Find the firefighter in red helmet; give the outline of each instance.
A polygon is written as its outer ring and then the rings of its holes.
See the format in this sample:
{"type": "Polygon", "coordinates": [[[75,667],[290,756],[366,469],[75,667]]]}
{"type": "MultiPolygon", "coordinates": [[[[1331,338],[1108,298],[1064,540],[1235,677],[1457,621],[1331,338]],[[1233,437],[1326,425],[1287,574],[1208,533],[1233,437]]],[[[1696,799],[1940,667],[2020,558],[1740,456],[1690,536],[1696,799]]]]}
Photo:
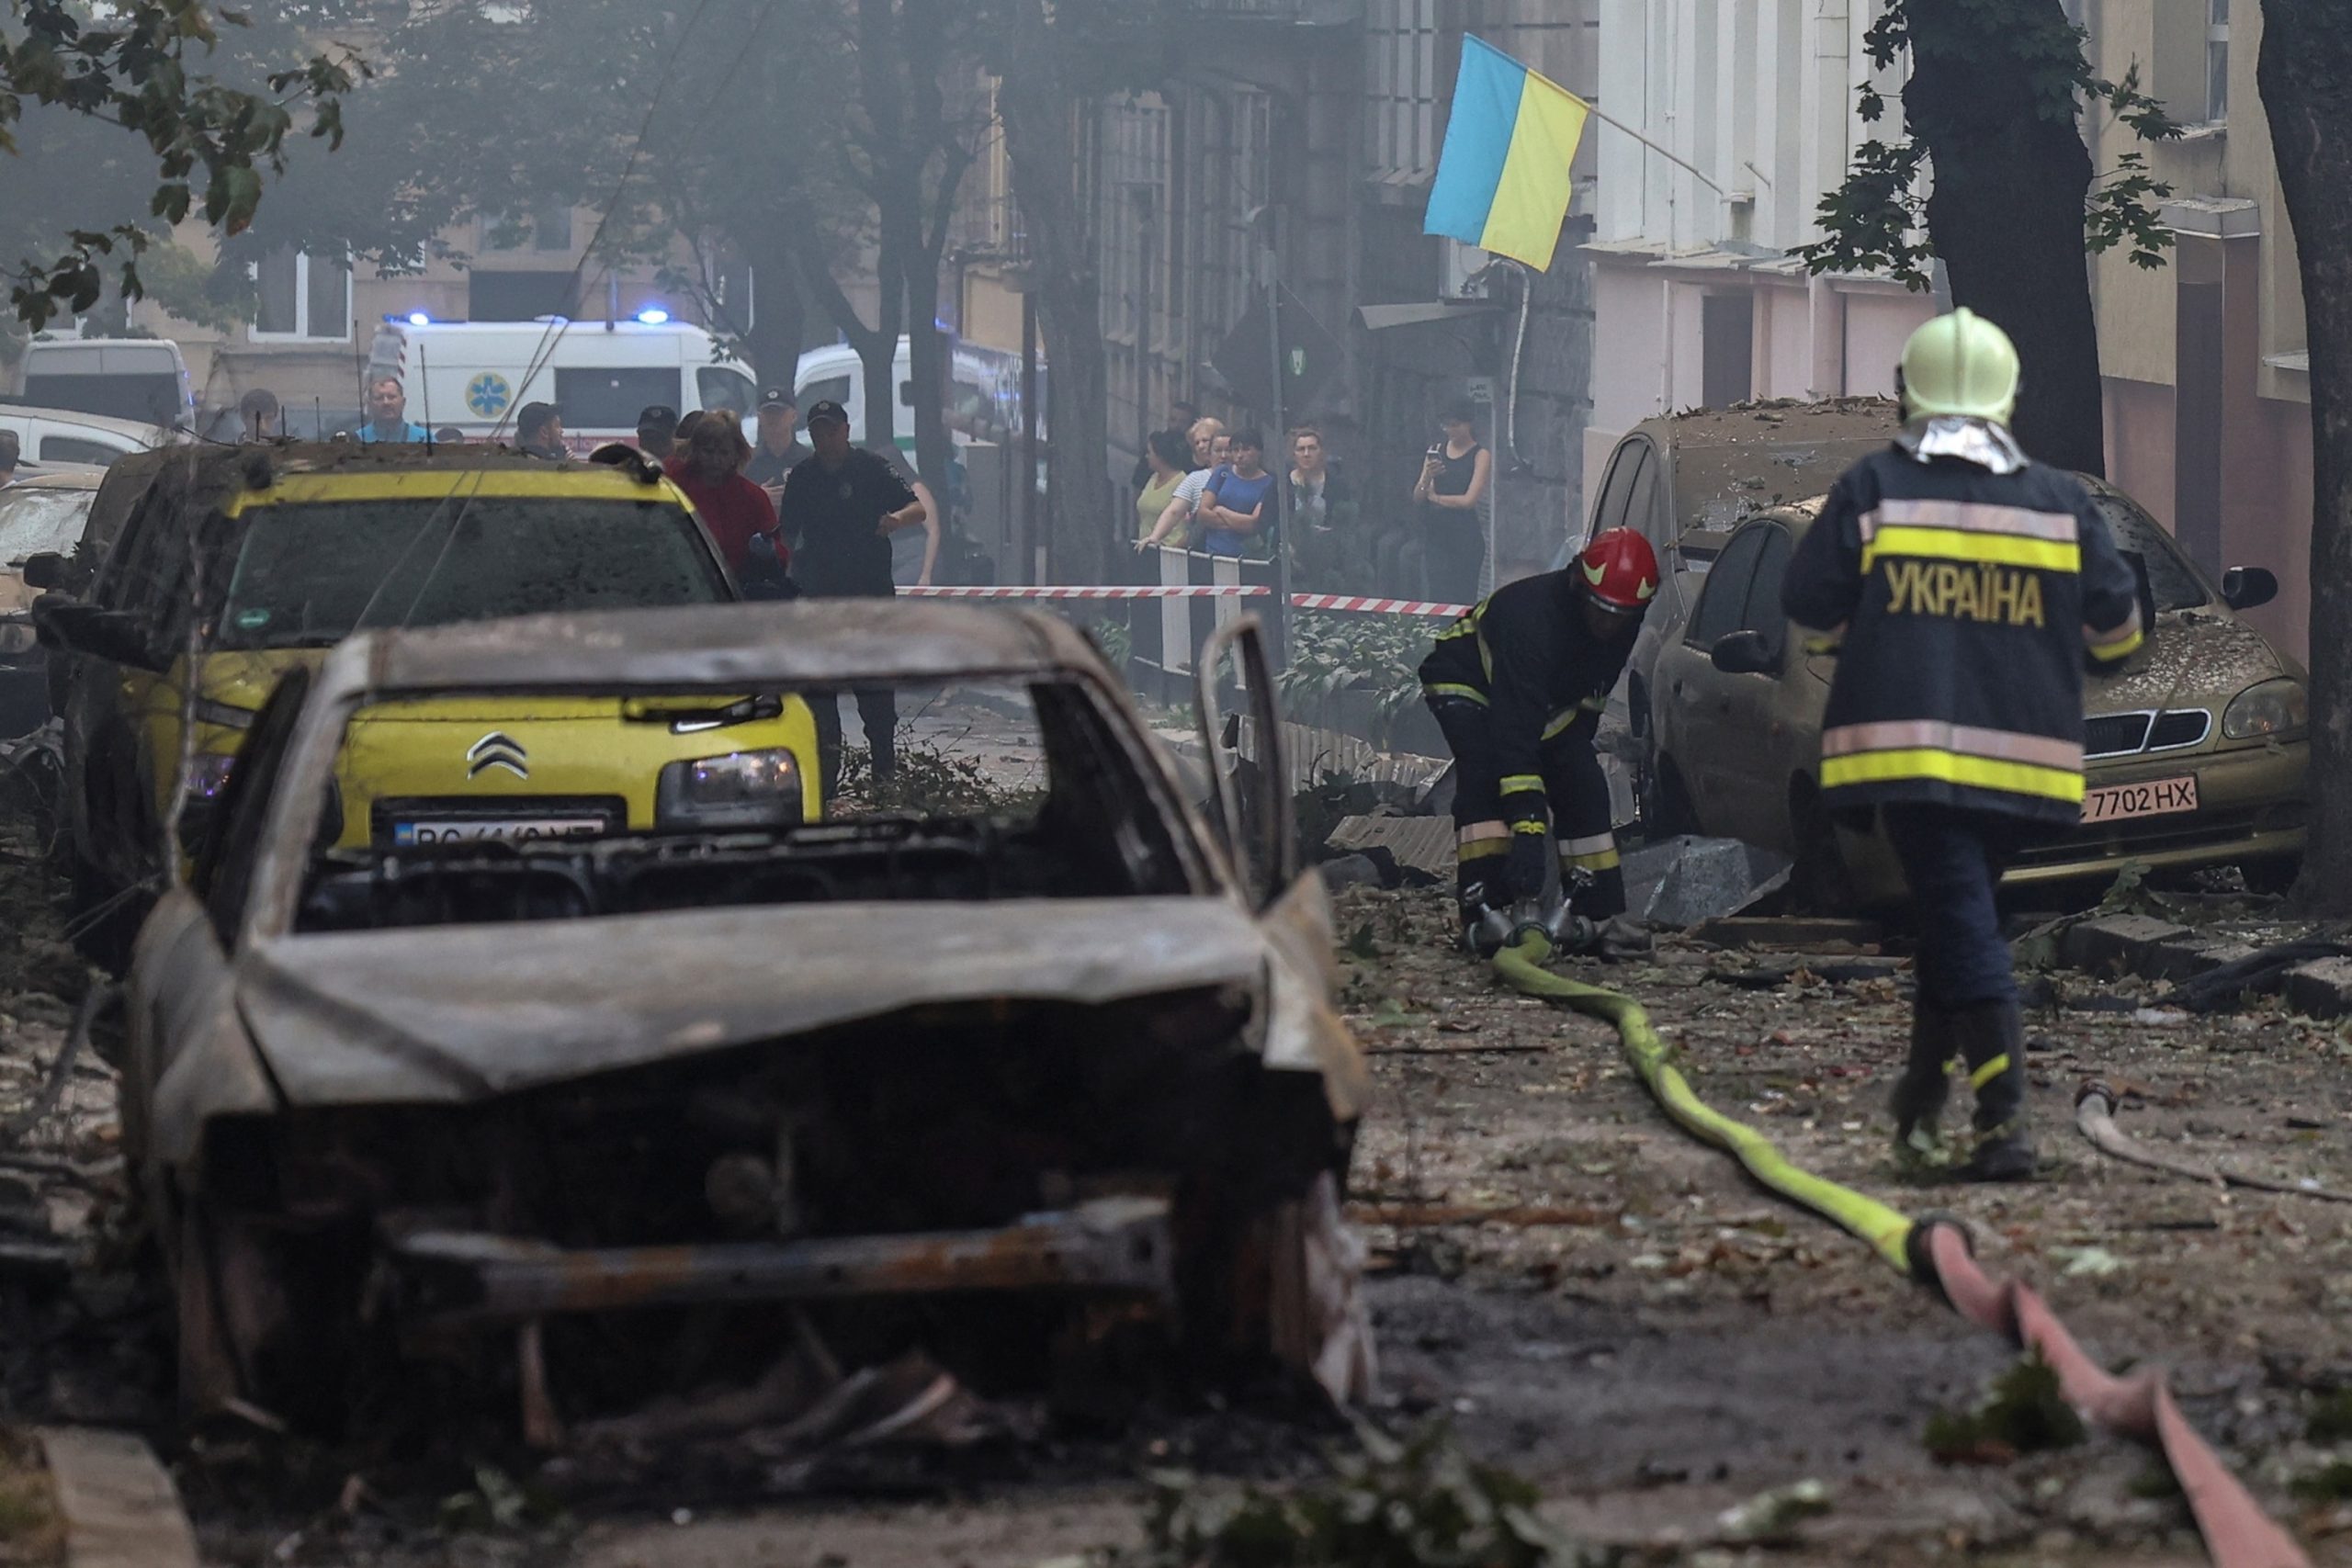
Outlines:
{"type": "Polygon", "coordinates": [[[1495,592],[1440,636],[1419,671],[1425,695],[1454,756],[1459,899],[1464,945],[1476,949],[1503,935],[1488,916],[1544,894],[1549,858],[1556,854],[1570,914],[1598,923],[1624,911],[1625,899],[1606,779],[1593,746],[1598,719],[1630,656],[1637,628],[1659,585],[1659,567],[1650,544],[1634,529],[1601,532],[1567,569],[1517,581],[1495,592]]]}

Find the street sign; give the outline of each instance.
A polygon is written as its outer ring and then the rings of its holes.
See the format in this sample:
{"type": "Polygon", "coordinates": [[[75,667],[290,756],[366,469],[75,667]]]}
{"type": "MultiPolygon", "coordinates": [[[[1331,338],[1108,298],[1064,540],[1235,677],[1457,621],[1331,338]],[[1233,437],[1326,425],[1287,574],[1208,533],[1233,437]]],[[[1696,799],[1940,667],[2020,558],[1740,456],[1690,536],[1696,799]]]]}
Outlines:
{"type": "Polygon", "coordinates": [[[1282,341],[1278,355],[1270,351],[1264,295],[1257,294],[1213,355],[1211,365],[1239,401],[1271,418],[1277,409],[1270,382],[1277,358],[1282,367],[1283,386],[1280,407],[1285,417],[1295,420],[1305,412],[1341,367],[1342,346],[1287,288],[1278,290],[1282,341]]]}

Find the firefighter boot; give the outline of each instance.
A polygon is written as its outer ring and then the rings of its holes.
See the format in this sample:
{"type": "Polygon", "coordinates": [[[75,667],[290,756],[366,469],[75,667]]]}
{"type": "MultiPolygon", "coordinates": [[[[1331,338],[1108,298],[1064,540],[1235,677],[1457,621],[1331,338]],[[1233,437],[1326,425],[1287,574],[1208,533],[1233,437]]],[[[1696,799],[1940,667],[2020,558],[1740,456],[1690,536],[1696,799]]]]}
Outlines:
{"type": "Polygon", "coordinates": [[[1497,904],[1503,901],[1498,884],[1503,875],[1508,840],[1466,840],[1457,850],[1457,900],[1461,946],[1464,953],[1481,956],[1491,954],[1492,946],[1482,946],[1482,928],[1487,926],[1497,904]]]}
{"type": "Polygon", "coordinates": [[[2019,1005],[2012,999],[1973,1005],[1951,1015],[1951,1028],[1970,1069],[1970,1083],[1975,1093],[1974,1127],[1978,1137],[1971,1158],[1953,1173],[1961,1179],[1979,1181],[2030,1180],[2035,1172],[2035,1156],[2023,1127],[2026,1075],[2024,1027],[2019,1005]]]}
{"type": "Polygon", "coordinates": [[[1891,1096],[1890,1109],[1896,1123],[1895,1143],[1909,1148],[1915,1130],[1924,1130],[1932,1144],[1938,1137],[1938,1122],[1949,1097],[1949,1062],[1956,1053],[1949,1015],[1935,1010],[1922,998],[1915,999],[1908,1062],[1891,1096]]]}

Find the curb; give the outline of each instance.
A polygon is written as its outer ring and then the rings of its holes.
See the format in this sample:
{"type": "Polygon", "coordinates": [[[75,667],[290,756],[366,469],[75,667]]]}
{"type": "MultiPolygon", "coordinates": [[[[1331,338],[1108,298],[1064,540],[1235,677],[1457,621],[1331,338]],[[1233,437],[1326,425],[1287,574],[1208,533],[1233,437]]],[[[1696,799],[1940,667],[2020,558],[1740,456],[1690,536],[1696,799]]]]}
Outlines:
{"type": "MultiPolygon", "coordinates": [[[[2110,976],[2130,975],[2180,983],[2255,955],[2258,950],[2241,942],[2202,936],[2190,928],[2145,916],[2119,915],[2081,921],[2062,933],[2058,960],[2065,966],[2086,972],[2110,976]]],[[[2324,957],[2307,960],[2284,970],[2273,983],[2248,988],[2277,989],[2296,1012],[2322,1019],[2352,1016],[2352,958],[2324,957]]]]}
{"type": "Polygon", "coordinates": [[[35,1431],[47,1463],[65,1535],[67,1568],[199,1568],[195,1537],[170,1476],[148,1445],[133,1433],[96,1427],[44,1427],[35,1431]]]}

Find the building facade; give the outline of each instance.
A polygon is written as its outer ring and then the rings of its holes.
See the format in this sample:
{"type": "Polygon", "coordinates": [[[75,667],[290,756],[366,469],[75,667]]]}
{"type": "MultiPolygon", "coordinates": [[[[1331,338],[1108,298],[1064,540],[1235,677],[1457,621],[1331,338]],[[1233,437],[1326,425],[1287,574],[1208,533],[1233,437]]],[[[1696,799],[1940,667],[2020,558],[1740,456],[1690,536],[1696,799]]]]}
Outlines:
{"type": "Polygon", "coordinates": [[[1538,278],[1487,266],[1489,257],[1420,232],[1464,35],[1474,31],[1582,96],[1593,95],[1598,60],[1590,0],[1198,0],[1192,12],[1216,63],[1183,69],[1158,91],[1112,96],[1094,107],[1091,204],[1100,242],[1114,468],[1122,478],[1176,399],[1232,420],[1270,426],[1272,410],[1248,407],[1228,384],[1220,350],[1262,291],[1267,252],[1284,288],[1338,346],[1338,370],[1284,422],[1318,427],[1360,498],[1367,533],[1366,589],[1415,592],[1409,494],[1442,406],[1466,396],[1482,407],[1481,438],[1496,450],[1488,578],[1498,582],[1544,565],[1570,527],[1581,479],[1592,359],[1590,296],[1577,243],[1590,228],[1581,199],[1553,269],[1538,278]],[[1529,289],[1522,336],[1518,290],[1529,289]]]}
{"type": "Polygon", "coordinates": [[[1629,427],[1652,415],[1758,398],[1891,395],[1901,347],[1912,330],[1938,308],[1932,297],[1881,277],[1808,275],[1790,253],[1820,236],[1815,214],[1822,196],[1840,184],[1860,141],[1899,132],[1901,68],[1875,73],[1861,41],[1882,6],[1874,0],[1600,0],[1601,109],[1648,141],[1600,126],[1597,225],[1589,254],[1598,322],[1593,419],[1587,435],[1586,472],[1597,474],[1611,446],[1629,427]],[[1886,118],[1872,125],[1857,113],[1856,87],[1871,80],[1887,98],[1886,118]]]}
{"type": "MultiPolygon", "coordinates": [[[[2295,243],[2279,192],[2268,128],[2255,83],[2261,7],[2239,0],[2086,0],[2096,72],[2113,80],[2136,64],[2143,84],[2188,130],[2181,140],[2147,149],[2154,173],[2176,189],[2162,216],[2176,243],[2166,267],[2135,268],[2118,250],[2095,260],[2109,477],[2165,522],[2189,555],[2214,575],[2232,565],[2264,565],[2279,577],[2279,598],[2248,615],[2269,637],[2301,654],[2307,647],[2312,468],[2308,358],[2295,243]]],[[[2130,131],[2100,117],[2089,129],[2095,165],[2105,171],[2134,145],[2130,131]]]]}

